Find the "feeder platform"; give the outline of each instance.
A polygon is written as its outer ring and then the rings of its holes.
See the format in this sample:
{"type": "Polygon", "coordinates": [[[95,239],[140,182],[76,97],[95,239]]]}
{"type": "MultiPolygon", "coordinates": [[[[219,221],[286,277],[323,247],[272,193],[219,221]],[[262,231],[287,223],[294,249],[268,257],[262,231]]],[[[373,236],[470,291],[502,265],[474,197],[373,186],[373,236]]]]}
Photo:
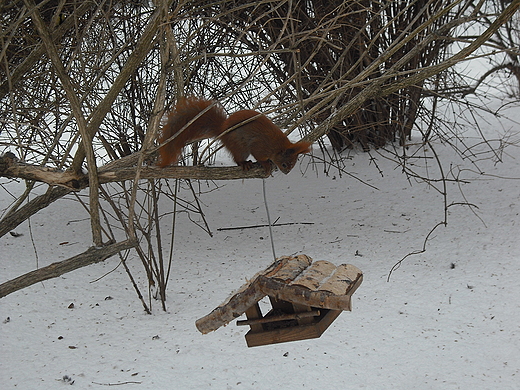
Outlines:
{"type": "Polygon", "coordinates": [[[227,324],[245,313],[247,320],[237,320],[237,325],[245,325],[251,327],[245,338],[249,347],[307,339],[320,337],[333,321],[345,310],[352,311],[351,297],[362,282],[362,272],[356,267],[349,264],[335,265],[327,261],[313,261],[308,255],[282,256],[265,270],[258,273],[223,303],[207,315],[196,321],[197,328],[203,335],[227,324]],[[268,295],[272,309],[263,315],[258,302],[268,295]]]}

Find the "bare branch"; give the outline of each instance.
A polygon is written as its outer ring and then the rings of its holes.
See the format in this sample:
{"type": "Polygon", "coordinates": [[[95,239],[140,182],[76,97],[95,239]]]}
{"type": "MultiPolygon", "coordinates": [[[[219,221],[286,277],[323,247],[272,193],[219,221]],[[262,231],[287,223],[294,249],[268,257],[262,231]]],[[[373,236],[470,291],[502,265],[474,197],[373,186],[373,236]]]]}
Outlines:
{"type": "Polygon", "coordinates": [[[122,251],[127,250],[135,246],[134,242],[129,240],[102,247],[92,247],[83,253],[62,261],[54,263],[41,269],[35,270],[9,281],[5,282],[0,285],[0,298],[19,290],[27,287],[39,282],[60,276],[64,274],[89,265],[103,261],[116,254],[122,251]]]}

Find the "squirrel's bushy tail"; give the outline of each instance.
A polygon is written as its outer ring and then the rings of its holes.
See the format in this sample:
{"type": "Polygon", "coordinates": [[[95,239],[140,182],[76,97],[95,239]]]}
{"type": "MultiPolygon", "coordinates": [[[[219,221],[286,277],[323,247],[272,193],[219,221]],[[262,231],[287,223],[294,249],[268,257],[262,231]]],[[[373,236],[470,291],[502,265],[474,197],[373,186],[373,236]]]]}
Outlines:
{"type": "Polygon", "coordinates": [[[173,164],[177,162],[184,146],[189,143],[197,140],[219,136],[224,130],[223,126],[227,118],[223,108],[218,102],[195,98],[196,97],[180,97],[173,110],[169,115],[167,123],[160,129],[158,140],[161,144],[173,137],[171,141],[160,147],[158,166],[163,167],[173,164]]]}

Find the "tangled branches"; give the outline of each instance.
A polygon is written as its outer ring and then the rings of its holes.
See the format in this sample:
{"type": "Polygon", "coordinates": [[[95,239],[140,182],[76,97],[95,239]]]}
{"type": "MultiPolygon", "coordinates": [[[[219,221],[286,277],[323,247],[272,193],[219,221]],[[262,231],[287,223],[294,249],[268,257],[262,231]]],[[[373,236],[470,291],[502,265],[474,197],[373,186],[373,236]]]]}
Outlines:
{"type": "MultiPolygon", "coordinates": [[[[89,183],[88,209],[91,222],[93,242],[98,246],[117,241],[112,229],[116,224],[134,246],[143,263],[150,285],[158,285],[164,305],[168,262],[163,256],[157,201],[164,189],[150,170],[156,149],[155,136],[164,112],[183,93],[218,99],[231,111],[246,108],[262,110],[290,132],[299,128],[301,137],[324,144],[324,135],[336,151],[359,146],[365,151],[398,142],[404,150],[417,123],[421,121],[423,142],[430,140],[441,126],[438,111],[440,99],[457,100],[484,84],[485,76],[470,85],[454,85],[453,65],[472,56],[490,56],[498,62],[493,71],[510,71],[518,78],[518,31],[514,19],[520,0],[472,2],[433,0],[389,1],[302,0],[298,1],[199,1],[109,2],[62,0],[16,0],[0,5],[1,30],[0,35],[0,146],[25,164],[42,168],[37,172],[61,172],[89,183]],[[103,184],[102,173],[115,167],[126,171],[120,183],[103,184]],[[142,195],[151,200],[145,205],[137,200],[142,195]],[[112,209],[111,218],[106,218],[105,208],[112,209]]],[[[31,176],[23,193],[15,196],[11,208],[3,212],[0,231],[8,232],[35,213],[74,189],[54,186],[30,200],[35,178],[31,176]]],[[[213,145],[200,151],[194,144],[190,166],[201,161],[211,163],[216,149],[213,145]]],[[[203,215],[194,188],[186,181],[196,200],[184,203],[173,194],[172,201],[203,215]]],[[[173,175],[165,170],[162,177],[173,175]]]]}

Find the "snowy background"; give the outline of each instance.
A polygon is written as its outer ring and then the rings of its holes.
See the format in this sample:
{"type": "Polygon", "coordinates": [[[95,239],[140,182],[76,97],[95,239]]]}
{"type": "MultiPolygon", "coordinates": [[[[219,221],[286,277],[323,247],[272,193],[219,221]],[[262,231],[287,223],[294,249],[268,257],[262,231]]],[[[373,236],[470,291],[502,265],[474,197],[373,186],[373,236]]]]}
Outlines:
{"type": "MultiPolygon", "coordinates": [[[[363,182],[332,169],[328,175],[306,155],[288,177],[278,172],[266,182],[271,218],[281,223],[296,223],[273,228],[277,256],[304,253],[317,260],[354,264],[364,272],[364,281],[353,297],[353,312],[344,312],[319,339],[252,348],[247,348],[244,338],[247,328],[232,324],[204,336],[195,329],[195,320],[209,313],[249,278],[273,262],[267,228],[221,231],[217,228],[266,224],[261,180],[229,181],[215,184],[201,183],[203,207],[215,237],[211,238],[180,213],[173,269],[169,282],[168,311],[164,313],[155,301],[152,315],[145,314],[117,257],[22,290],[0,299],[0,381],[2,389],[54,389],[70,385],[80,389],[102,389],[112,384],[121,389],[379,389],[520,389],[520,115],[510,110],[513,121],[491,118],[480,125],[490,139],[506,138],[511,145],[490,141],[497,154],[469,132],[466,141],[479,165],[459,157],[447,143],[435,143],[445,174],[468,182],[448,183],[448,225],[436,228],[426,243],[426,252],[407,257],[387,281],[392,266],[411,252],[422,250],[427,234],[444,218],[444,199],[435,188],[407,177],[386,152],[372,151],[371,155],[355,151],[345,154],[345,170],[363,182]]],[[[7,235],[0,239],[0,282],[85,251],[90,244],[90,227],[82,206],[71,197],[54,203],[14,230],[20,237],[7,235]]],[[[433,179],[440,177],[430,150],[425,149],[409,162],[414,170],[433,179]]],[[[139,259],[132,255],[128,261],[144,292],[147,286],[139,259]]],[[[0,209],[5,209],[12,199],[2,190],[0,209]]],[[[22,185],[9,183],[12,192],[22,191],[22,185]]]]}

